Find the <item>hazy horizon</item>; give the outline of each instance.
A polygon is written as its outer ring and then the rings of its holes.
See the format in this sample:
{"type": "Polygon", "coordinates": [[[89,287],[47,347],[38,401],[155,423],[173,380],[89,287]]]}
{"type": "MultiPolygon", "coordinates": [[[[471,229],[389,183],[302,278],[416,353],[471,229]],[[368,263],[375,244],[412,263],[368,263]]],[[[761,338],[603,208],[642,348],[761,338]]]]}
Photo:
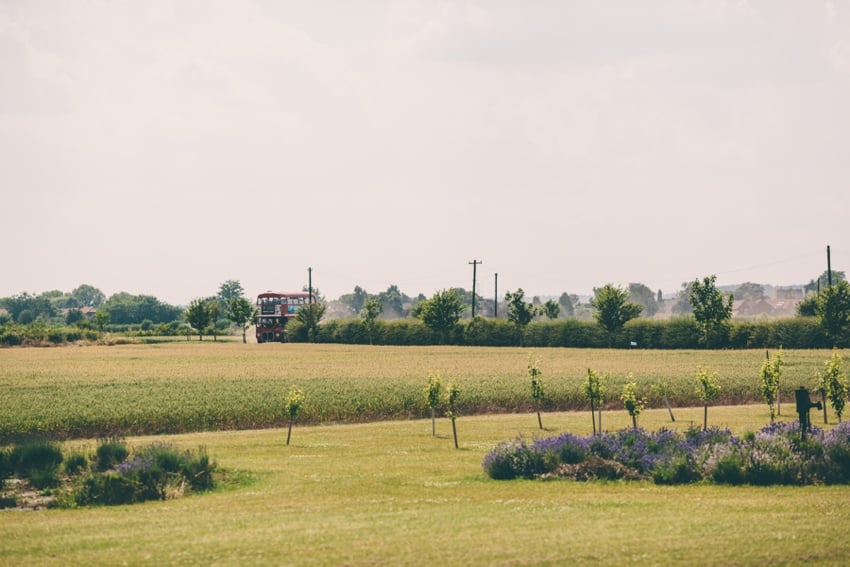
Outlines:
{"type": "Polygon", "coordinates": [[[361,287],[375,294],[394,284],[409,295],[472,285],[472,261],[477,259],[478,294],[492,298],[496,272],[500,294],[523,287],[527,296],[589,295],[594,287],[639,283],[671,295],[685,282],[716,273],[718,286],[750,282],[780,286],[803,285],[826,271],[826,247],[831,245],[833,270],[847,270],[850,247],[845,227],[850,206],[850,3],[823,1],[640,2],[308,2],[0,2],[0,162],[3,220],[0,224],[0,296],[95,285],[108,296],[119,291],[151,295],[175,305],[215,293],[224,280],[239,279],[249,297],[268,289],[301,289],[312,266],[313,284],[331,299],[361,287]]]}

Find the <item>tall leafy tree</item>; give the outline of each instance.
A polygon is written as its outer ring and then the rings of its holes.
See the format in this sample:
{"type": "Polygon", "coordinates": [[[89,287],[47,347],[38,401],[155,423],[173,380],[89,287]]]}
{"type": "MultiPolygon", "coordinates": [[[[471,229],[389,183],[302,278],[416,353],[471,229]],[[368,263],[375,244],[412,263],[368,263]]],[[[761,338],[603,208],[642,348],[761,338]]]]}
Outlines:
{"type": "Polygon", "coordinates": [[[716,286],[716,275],[705,276],[702,281],[698,279],[691,282],[689,301],[693,309],[694,316],[702,331],[704,345],[709,349],[711,340],[720,329],[724,328],[731,318],[733,302],[733,295],[729,294],[724,301],[724,295],[716,286]]]}
{"type": "Polygon", "coordinates": [[[595,295],[591,302],[591,306],[595,309],[593,316],[606,331],[608,339],[608,346],[612,347],[613,336],[622,329],[626,322],[639,316],[643,307],[629,301],[629,292],[611,284],[607,284],[601,288],[594,289],[595,295]]]}
{"type": "Polygon", "coordinates": [[[438,333],[442,344],[448,342],[450,334],[457,324],[463,312],[464,305],[455,291],[450,289],[436,292],[431,299],[421,302],[417,306],[418,316],[426,326],[438,333]]]}
{"type": "Polygon", "coordinates": [[[690,301],[692,282],[685,282],[681,284],[681,289],[677,294],[671,309],[671,312],[675,315],[687,315],[693,313],[693,308],[690,301]]]}
{"type": "Polygon", "coordinates": [[[847,281],[843,280],[823,290],[817,295],[816,314],[825,333],[833,342],[833,346],[845,343],[850,335],[850,285],[847,281]]]}
{"type": "Polygon", "coordinates": [[[355,313],[361,313],[369,296],[366,290],[358,285],[354,288],[353,293],[343,295],[339,297],[339,301],[347,306],[355,313]]]}
{"type": "Polygon", "coordinates": [[[524,300],[524,292],[522,288],[518,288],[516,292],[507,291],[504,298],[507,305],[507,319],[516,325],[519,329],[524,329],[533,319],[536,311],[533,304],[529,303],[524,300]]]}
{"type": "Polygon", "coordinates": [[[550,299],[545,302],[540,309],[543,314],[546,318],[550,320],[556,320],[559,316],[561,307],[559,303],[554,300],[550,299]]]}
{"type": "Polygon", "coordinates": [[[304,305],[299,308],[296,313],[296,320],[306,329],[307,339],[310,342],[315,342],[318,335],[318,326],[327,309],[327,304],[320,302],[304,305]]]}
{"type": "Polygon", "coordinates": [[[59,290],[49,290],[38,295],[38,298],[47,300],[53,308],[54,312],[67,307],[74,307],[73,303],[68,304],[71,300],[70,295],[59,290]]]}
{"type": "Polygon", "coordinates": [[[393,284],[388,287],[386,291],[380,293],[379,297],[385,309],[387,309],[398,317],[404,317],[404,304],[405,296],[400,291],[397,285],[393,284]]]}
{"type": "Polygon", "coordinates": [[[366,329],[369,339],[370,346],[373,343],[373,337],[377,327],[377,320],[383,310],[383,305],[378,297],[373,296],[368,298],[365,302],[363,307],[360,311],[360,316],[366,329]]]}
{"type": "Polygon", "coordinates": [[[27,292],[22,293],[8,297],[2,299],[2,306],[8,311],[14,322],[21,324],[27,324],[31,323],[40,317],[50,318],[56,315],[56,310],[48,298],[41,295],[36,296],[27,292]]]}
{"type": "Polygon", "coordinates": [[[570,295],[564,292],[559,296],[558,302],[566,317],[573,317],[575,313],[574,306],[575,302],[574,297],[570,295]]]}
{"type": "Polygon", "coordinates": [[[243,344],[247,342],[246,333],[248,328],[256,319],[258,314],[256,306],[249,300],[244,297],[233,297],[228,300],[227,305],[227,316],[233,324],[240,328],[242,332],[243,344]]]}
{"type": "Polygon", "coordinates": [[[201,298],[194,298],[189,304],[185,312],[185,317],[190,326],[198,332],[200,341],[203,341],[203,331],[207,328],[210,323],[210,312],[207,299],[201,298]]]}
{"type": "Polygon", "coordinates": [[[808,292],[805,298],[797,304],[796,309],[797,315],[804,317],[817,317],[818,301],[818,295],[813,292],[808,292]]]}
{"type": "Polygon", "coordinates": [[[630,283],[628,289],[629,300],[634,303],[642,307],[642,314],[647,317],[651,317],[657,313],[659,308],[655,293],[647,286],[641,283],[630,283]]]}
{"type": "Polygon", "coordinates": [[[228,280],[220,284],[217,296],[223,306],[227,306],[230,299],[240,298],[244,296],[244,290],[241,284],[238,280],[228,280]]]}
{"type": "Polygon", "coordinates": [[[750,282],[746,282],[739,285],[734,292],[734,296],[740,299],[745,300],[756,301],[764,299],[765,297],[764,287],[759,284],[750,282]]]}
{"type": "Polygon", "coordinates": [[[217,337],[218,329],[217,324],[221,316],[223,310],[219,297],[212,297],[207,299],[206,305],[209,314],[210,326],[213,332],[214,340],[217,341],[217,337]]]}
{"type": "Polygon", "coordinates": [[[97,308],[103,304],[105,300],[105,295],[101,290],[91,285],[83,284],[71,291],[70,298],[74,303],[73,307],[93,307],[97,308]]]}
{"type": "Polygon", "coordinates": [[[156,323],[166,323],[179,319],[183,312],[180,308],[163,303],[153,296],[145,295],[134,295],[124,292],[119,292],[109,297],[100,307],[109,313],[112,324],[129,324],[140,323],[146,319],[156,323]]]}

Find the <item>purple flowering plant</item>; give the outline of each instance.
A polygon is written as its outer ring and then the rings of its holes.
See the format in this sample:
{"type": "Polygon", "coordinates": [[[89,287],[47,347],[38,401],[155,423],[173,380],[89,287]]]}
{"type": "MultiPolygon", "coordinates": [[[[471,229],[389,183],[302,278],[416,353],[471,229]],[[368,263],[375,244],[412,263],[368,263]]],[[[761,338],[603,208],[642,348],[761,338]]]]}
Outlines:
{"type": "Polygon", "coordinates": [[[567,465],[590,461],[604,463],[616,462],[635,472],[637,477],[650,479],[659,484],[676,484],[696,482],[762,485],[850,484],[850,425],[843,423],[827,432],[815,427],[803,437],[798,422],[777,422],[738,438],[725,428],[691,428],[683,433],[665,429],[654,432],[634,428],[584,437],[568,433],[536,440],[530,443],[520,437],[511,442],[501,443],[486,455],[482,464],[485,473],[493,479],[536,478],[555,475],[567,465]]]}

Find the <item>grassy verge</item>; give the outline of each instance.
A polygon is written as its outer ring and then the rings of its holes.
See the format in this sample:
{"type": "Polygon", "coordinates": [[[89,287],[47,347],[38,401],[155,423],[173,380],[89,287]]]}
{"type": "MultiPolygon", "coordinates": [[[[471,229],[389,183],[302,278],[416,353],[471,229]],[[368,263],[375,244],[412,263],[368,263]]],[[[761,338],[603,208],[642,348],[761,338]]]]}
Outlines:
{"type": "MultiPolygon", "coordinates": [[[[536,414],[458,417],[459,450],[454,449],[449,420],[438,420],[437,438],[431,436],[431,420],[296,427],[289,448],[285,444],[286,431],[277,429],[184,434],[165,439],[190,450],[203,445],[220,466],[250,477],[252,482],[208,495],[124,507],[0,513],[0,555],[4,565],[129,564],[214,564],[383,565],[449,563],[462,565],[599,563],[682,564],[843,564],[850,553],[845,527],[850,519],[849,487],[728,487],[707,485],[666,487],[643,483],[592,483],[488,480],[481,468],[482,457],[497,443],[520,435],[538,435],[536,414]]],[[[711,407],[709,421],[740,432],[757,429],[769,421],[766,406],[711,407]]],[[[544,413],[545,436],[567,431],[587,435],[591,428],[589,413],[544,413]]],[[[666,410],[650,410],[641,415],[640,425],[651,430],[669,424],[666,410]]],[[[676,427],[702,423],[702,408],[680,408],[676,427]]],[[[630,425],[627,414],[608,411],[605,427],[612,430],[630,425]]],[[[93,441],[68,441],[69,449],[93,451],[93,441]]],[[[142,445],[164,438],[144,437],[129,440],[142,445]]]]}

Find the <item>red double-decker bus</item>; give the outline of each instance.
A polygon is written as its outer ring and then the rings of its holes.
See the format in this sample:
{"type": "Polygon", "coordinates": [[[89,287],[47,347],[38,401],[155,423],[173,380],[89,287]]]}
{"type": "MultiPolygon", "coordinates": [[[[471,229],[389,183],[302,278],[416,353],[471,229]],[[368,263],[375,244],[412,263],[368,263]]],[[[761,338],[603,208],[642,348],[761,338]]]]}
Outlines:
{"type": "MultiPolygon", "coordinates": [[[[296,316],[297,310],[302,306],[310,303],[310,294],[306,292],[275,292],[269,291],[264,293],[260,293],[257,298],[257,305],[258,315],[256,325],[256,337],[258,343],[271,342],[284,342],[286,338],[286,326],[288,321],[296,316]]],[[[314,295],[313,302],[317,300],[314,295]]]]}

